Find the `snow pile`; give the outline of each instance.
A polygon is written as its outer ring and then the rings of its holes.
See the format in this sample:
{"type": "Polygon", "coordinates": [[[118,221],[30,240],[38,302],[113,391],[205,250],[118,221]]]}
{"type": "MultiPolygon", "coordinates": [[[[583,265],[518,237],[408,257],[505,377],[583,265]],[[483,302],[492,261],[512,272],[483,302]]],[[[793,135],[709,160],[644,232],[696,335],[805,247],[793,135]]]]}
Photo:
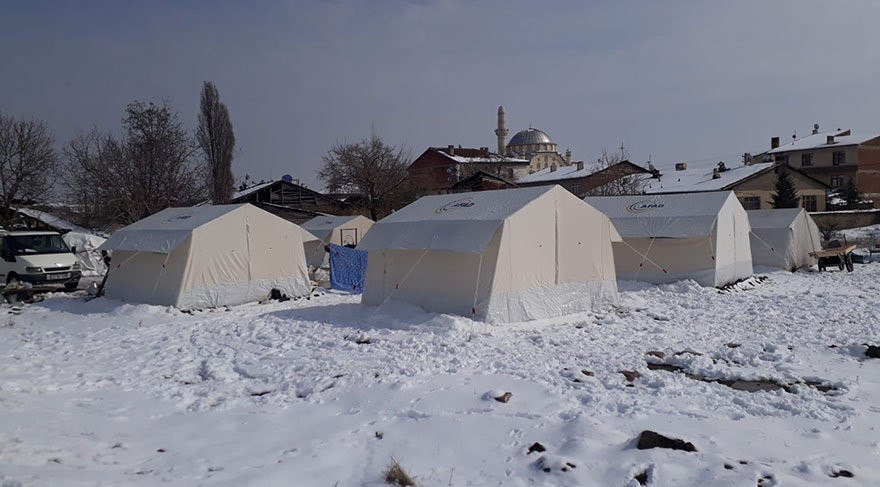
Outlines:
{"type": "Polygon", "coordinates": [[[393,302],[378,308],[363,308],[356,297],[331,292],[305,300],[241,306],[189,314],[166,308],[56,295],[0,318],[0,481],[29,485],[92,485],[96,484],[245,485],[383,485],[383,473],[394,457],[421,486],[478,485],[640,485],[701,485],[773,485],[875,485],[879,482],[880,359],[866,358],[866,345],[880,342],[880,266],[868,265],[846,272],[772,272],[761,286],[725,293],[687,281],[657,286],[622,281],[619,307],[535,322],[492,326],[393,302]],[[694,444],[696,451],[637,448],[637,437],[646,430],[694,444]],[[773,381],[786,386],[754,392],[731,386],[737,381],[773,381]]]}

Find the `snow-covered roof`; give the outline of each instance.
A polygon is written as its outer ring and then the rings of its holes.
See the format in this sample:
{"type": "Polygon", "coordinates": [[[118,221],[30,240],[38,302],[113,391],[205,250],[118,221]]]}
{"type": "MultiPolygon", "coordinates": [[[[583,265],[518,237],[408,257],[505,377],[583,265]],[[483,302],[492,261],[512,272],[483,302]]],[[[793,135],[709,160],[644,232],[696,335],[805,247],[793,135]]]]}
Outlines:
{"type": "Polygon", "coordinates": [[[233,201],[243,197],[260,190],[273,184],[279,181],[270,181],[268,182],[260,183],[245,189],[233,193],[230,199],[233,201]]]}
{"type": "MultiPolygon", "coordinates": [[[[522,183],[532,183],[547,182],[568,179],[580,178],[592,175],[609,168],[600,169],[595,167],[585,167],[578,169],[577,163],[566,166],[559,166],[556,170],[552,170],[549,167],[519,178],[517,182],[522,183]]],[[[624,161],[616,164],[629,164],[634,166],[636,165],[628,161],[624,161]]]]}
{"type": "Polygon", "coordinates": [[[690,237],[710,235],[718,215],[731,198],[736,199],[732,191],[718,191],[704,193],[591,197],[587,197],[583,200],[608,216],[621,236],[626,237],[690,237]]]}
{"type": "Polygon", "coordinates": [[[557,190],[566,191],[557,186],[540,186],[534,187],[442,195],[426,196],[377,222],[358,245],[360,250],[399,249],[438,249],[471,253],[483,251],[497,230],[507,218],[542,196],[557,190]]]}
{"type": "Polygon", "coordinates": [[[531,183],[567,179],[584,177],[597,172],[595,168],[584,167],[579,170],[577,164],[573,164],[568,166],[561,166],[554,170],[550,168],[545,168],[523,177],[519,178],[518,182],[527,183],[531,183]]]}
{"type": "Polygon", "coordinates": [[[35,219],[47,225],[59,230],[74,231],[80,233],[89,234],[94,233],[89,230],[74,224],[49,213],[30,208],[15,208],[15,211],[19,213],[35,219]]]}
{"type": "Polygon", "coordinates": [[[193,230],[248,204],[239,204],[172,208],[168,208],[120,229],[113,233],[101,247],[101,250],[118,250],[169,253],[188,238],[193,230]]]}
{"type": "Polygon", "coordinates": [[[527,159],[502,155],[490,152],[484,149],[464,148],[459,147],[451,149],[454,155],[449,153],[450,148],[436,147],[430,149],[458,163],[504,163],[527,164],[531,161],[527,159]]]}
{"type": "Polygon", "coordinates": [[[645,193],[650,194],[686,192],[719,191],[761,172],[772,168],[774,163],[757,163],[749,165],[737,164],[726,164],[728,170],[719,172],[720,178],[713,179],[713,170],[718,166],[718,161],[698,161],[696,162],[687,162],[687,169],[678,171],[674,168],[676,163],[656,164],[655,168],[659,170],[661,174],[660,179],[649,178],[645,180],[645,193]]]}
{"type": "Polygon", "coordinates": [[[837,130],[831,131],[821,132],[804,137],[770,150],[767,152],[770,154],[813,149],[827,148],[840,146],[857,145],[880,136],[880,134],[851,134],[851,130],[837,130]],[[834,136],[834,144],[828,144],[827,141],[828,136],[834,136]]]}

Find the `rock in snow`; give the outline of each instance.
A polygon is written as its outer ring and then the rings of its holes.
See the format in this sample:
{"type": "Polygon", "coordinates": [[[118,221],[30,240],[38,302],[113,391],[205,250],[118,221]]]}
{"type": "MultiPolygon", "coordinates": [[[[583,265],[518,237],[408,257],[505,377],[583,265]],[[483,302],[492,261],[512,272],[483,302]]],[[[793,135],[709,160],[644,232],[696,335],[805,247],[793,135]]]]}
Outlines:
{"type": "Polygon", "coordinates": [[[653,431],[647,430],[638,435],[637,448],[641,450],[656,448],[662,448],[680,450],[688,452],[697,452],[696,448],[692,443],[684,441],[680,439],[670,438],[653,431]]]}

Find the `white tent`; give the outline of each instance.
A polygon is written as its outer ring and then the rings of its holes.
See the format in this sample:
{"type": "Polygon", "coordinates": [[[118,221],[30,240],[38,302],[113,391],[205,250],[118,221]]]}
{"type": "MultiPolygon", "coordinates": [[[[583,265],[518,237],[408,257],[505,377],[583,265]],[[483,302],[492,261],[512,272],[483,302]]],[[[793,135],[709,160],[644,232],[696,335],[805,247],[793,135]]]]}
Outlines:
{"type": "Polygon", "coordinates": [[[301,227],[302,238],[306,262],[308,267],[315,269],[322,266],[325,257],[324,244],[318,237],[301,227]]]}
{"type": "Polygon", "coordinates": [[[789,209],[775,209],[753,210],[747,212],[751,226],[751,248],[753,265],[780,268],[793,271],[799,268],[813,266],[817,260],[810,256],[810,252],[821,250],[821,236],[818,227],[806,211],[800,207],[789,209]]]}
{"type": "Polygon", "coordinates": [[[183,309],[194,309],[239,304],[264,298],[275,288],[289,296],[302,296],[310,291],[302,242],[302,231],[297,225],[249,204],[238,204],[187,208],[169,208],[116,231],[100,248],[113,251],[105,296],[126,301],[173,306],[183,309]]]}
{"type": "Polygon", "coordinates": [[[314,235],[319,241],[306,242],[306,257],[309,267],[319,267],[325,263],[326,255],[324,246],[331,243],[342,246],[356,246],[373,225],[374,221],[361,215],[327,216],[316,217],[304,223],[301,227],[314,235]]]}
{"type": "Polygon", "coordinates": [[[606,214],[623,237],[623,242],[614,244],[615,265],[618,278],[660,283],[691,279],[705,286],[719,286],[752,276],[752,265],[749,238],[749,221],[746,213],[733,192],[704,192],[698,193],[600,197],[588,197],[584,200],[606,214]]]}
{"type": "Polygon", "coordinates": [[[489,322],[517,322],[585,311],[602,302],[616,302],[617,291],[611,241],[620,237],[606,217],[559,186],[552,186],[430,196],[424,197],[375,224],[357,248],[369,251],[363,304],[380,305],[390,299],[415,303],[430,311],[458,314],[489,322]]]}

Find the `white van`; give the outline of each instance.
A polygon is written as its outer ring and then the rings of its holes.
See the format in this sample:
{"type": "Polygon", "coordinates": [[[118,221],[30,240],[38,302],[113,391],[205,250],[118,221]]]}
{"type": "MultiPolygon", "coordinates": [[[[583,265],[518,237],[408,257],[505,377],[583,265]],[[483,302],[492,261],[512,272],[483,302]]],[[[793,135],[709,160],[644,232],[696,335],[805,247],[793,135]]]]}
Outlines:
{"type": "Polygon", "coordinates": [[[0,279],[3,279],[8,287],[26,283],[36,286],[62,286],[68,290],[76,290],[81,276],[81,270],[73,251],[67,245],[58,232],[44,231],[16,231],[12,232],[0,231],[0,279]]]}

